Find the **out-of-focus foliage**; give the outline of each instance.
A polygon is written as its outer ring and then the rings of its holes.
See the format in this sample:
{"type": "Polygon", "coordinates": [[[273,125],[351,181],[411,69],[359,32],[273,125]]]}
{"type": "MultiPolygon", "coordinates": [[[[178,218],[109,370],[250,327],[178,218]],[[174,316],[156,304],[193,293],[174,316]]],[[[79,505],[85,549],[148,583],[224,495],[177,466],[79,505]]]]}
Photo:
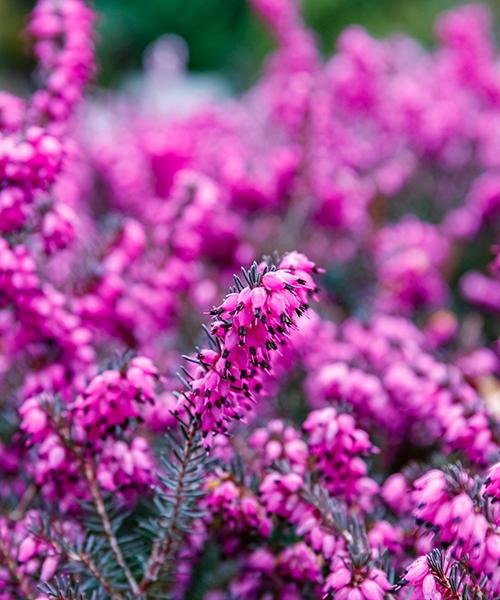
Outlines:
{"type": "MultiPolygon", "coordinates": [[[[255,77],[264,55],[269,51],[270,43],[267,33],[250,11],[246,0],[94,0],[94,6],[101,15],[99,57],[101,83],[111,85],[127,72],[140,66],[141,55],[148,44],[166,32],[176,33],[186,40],[190,54],[190,69],[197,71],[223,71],[239,88],[255,77]]],[[[456,0],[302,0],[306,21],[315,29],[325,50],[330,51],[337,36],[346,25],[356,23],[364,25],[376,36],[403,30],[426,44],[431,40],[433,22],[438,12],[463,3],[456,0]]],[[[19,34],[28,11],[34,4],[28,0],[0,0],[0,77],[21,72],[28,74],[32,66],[22,38],[19,34]]],[[[500,14],[500,2],[489,0],[485,2],[496,13],[497,21],[500,14]]]]}

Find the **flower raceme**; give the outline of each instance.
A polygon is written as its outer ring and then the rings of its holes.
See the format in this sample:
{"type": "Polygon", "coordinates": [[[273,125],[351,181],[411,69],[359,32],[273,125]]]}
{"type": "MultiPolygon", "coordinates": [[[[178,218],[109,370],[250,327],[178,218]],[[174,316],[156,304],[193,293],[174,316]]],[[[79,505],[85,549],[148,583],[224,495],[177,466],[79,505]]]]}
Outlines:
{"type": "Polygon", "coordinates": [[[487,475],[487,478],[485,482],[485,494],[494,498],[500,498],[500,462],[496,462],[490,469],[487,475]]]}
{"type": "Polygon", "coordinates": [[[204,500],[207,510],[207,521],[218,517],[224,519],[228,539],[224,540],[224,546],[231,548],[237,546],[237,534],[242,531],[257,531],[261,536],[266,538],[270,536],[272,529],[272,522],[262,504],[251,490],[237,484],[228,474],[218,470],[209,478],[206,484],[207,494],[204,500]]]}
{"type": "MultiPolygon", "coordinates": [[[[23,518],[14,523],[9,523],[4,517],[0,517],[0,543],[13,549],[13,555],[11,559],[11,570],[15,565],[18,581],[18,591],[24,595],[29,593],[29,578],[36,576],[41,582],[52,578],[58,566],[59,558],[49,541],[41,540],[32,532],[43,518],[38,510],[30,510],[23,518]]],[[[21,597],[21,595],[13,596],[8,592],[9,570],[5,568],[4,564],[0,564],[0,600],[8,600],[14,597],[21,597]]]]}
{"type": "Polygon", "coordinates": [[[35,40],[35,53],[39,62],[41,75],[44,85],[34,95],[31,105],[31,119],[41,122],[48,122],[53,128],[66,123],[76,104],[81,98],[84,87],[94,71],[93,35],[94,13],[82,0],[66,0],[62,2],[55,0],[40,0],[34,10],[28,30],[35,40]]]}
{"type": "Polygon", "coordinates": [[[82,394],[79,394],[70,408],[77,438],[87,441],[98,441],[103,439],[114,427],[126,425],[130,419],[141,418],[141,405],[154,402],[154,389],[158,378],[158,374],[152,361],[144,357],[134,357],[123,370],[108,369],[92,379],[82,394]]]}
{"type": "Polygon", "coordinates": [[[81,0],[40,0],[33,11],[28,30],[35,42],[34,50],[39,63],[39,75],[43,83],[26,105],[10,96],[3,99],[11,113],[14,107],[20,113],[19,118],[9,119],[10,127],[3,128],[0,117],[0,174],[3,184],[0,196],[0,230],[8,233],[24,225],[39,192],[48,190],[55,182],[62,169],[65,152],[64,143],[65,131],[76,106],[82,97],[84,89],[94,70],[93,33],[94,12],[81,0]]]}
{"type": "Polygon", "coordinates": [[[445,471],[432,469],[415,481],[413,496],[415,507],[413,512],[417,519],[417,523],[425,526],[435,532],[436,539],[450,549],[452,559],[460,560],[466,557],[471,571],[479,576],[486,575],[490,581],[491,591],[500,592],[500,578],[498,574],[498,561],[500,557],[500,535],[498,528],[500,521],[493,509],[488,496],[491,477],[486,479],[486,493],[482,499],[476,490],[478,486],[474,480],[459,467],[450,467],[445,471]]]}
{"type": "Polygon", "coordinates": [[[143,422],[146,405],[154,404],[158,374],[152,360],[139,356],[132,359],[120,369],[107,369],[93,377],[72,401],[58,401],[50,394],[40,394],[26,398],[19,410],[21,420],[20,429],[25,432],[27,442],[35,458],[29,465],[28,470],[45,498],[50,501],[57,499],[61,512],[74,511],[79,512],[79,502],[83,499],[88,499],[88,490],[80,471],[82,462],[93,460],[97,466],[95,476],[103,490],[129,492],[149,486],[154,479],[155,465],[149,441],[138,434],[138,425],[143,422]]]}
{"type": "Polygon", "coordinates": [[[324,599],[330,598],[332,593],[334,598],[340,600],[383,600],[385,594],[391,587],[386,575],[382,570],[371,567],[355,570],[345,557],[333,559],[331,567],[331,573],[328,577],[324,586],[325,592],[324,599]],[[355,573],[353,576],[353,569],[355,573]]]}
{"type": "Polygon", "coordinates": [[[457,598],[489,598],[498,597],[497,589],[495,593],[494,583],[490,583],[491,589],[491,595],[485,596],[474,573],[466,570],[460,562],[455,561],[451,550],[444,550],[435,548],[426,555],[420,556],[410,564],[400,585],[410,587],[410,598],[417,600],[445,600],[457,598]]]}
{"type": "Polygon", "coordinates": [[[198,366],[190,372],[184,369],[186,390],[180,397],[180,408],[192,408],[199,421],[206,448],[210,446],[209,433],[227,433],[230,421],[241,420],[263,389],[265,375],[271,371],[271,354],[284,345],[291,330],[296,327],[296,319],[302,317],[308,307],[308,300],[317,290],[311,275],[319,272],[315,265],[304,256],[296,253],[285,256],[278,267],[254,264],[249,271],[242,271],[247,285],[243,285],[239,277],[235,277],[236,286],[226,297],[223,303],[211,311],[213,319],[208,335],[210,347],[197,350],[195,357],[185,357],[198,366]]]}
{"type": "Polygon", "coordinates": [[[327,487],[333,495],[343,495],[347,501],[352,501],[355,497],[359,502],[362,488],[367,487],[373,491],[377,490],[377,485],[367,477],[367,466],[360,457],[378,451],[372,445],[366,432],[360,429],[356,428],[354,418],[347,414],[338,414],[332,406],[311,412],[303,425],[304,430],[309,436],[309,450],[312,456],[317,460],[318,466],[324,474],[327,487]]]}

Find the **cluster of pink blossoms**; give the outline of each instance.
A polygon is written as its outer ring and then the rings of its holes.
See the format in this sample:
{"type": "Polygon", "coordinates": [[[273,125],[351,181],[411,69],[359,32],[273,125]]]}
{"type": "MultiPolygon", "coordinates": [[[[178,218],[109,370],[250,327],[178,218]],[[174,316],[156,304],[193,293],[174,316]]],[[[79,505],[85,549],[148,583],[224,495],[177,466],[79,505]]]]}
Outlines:
{"type": "Polygon", "coordinates": [[[64,153],[64,130],[77,104],[82,98],[83,90],[93,71],[93,29],[94,15],[82,0],[47,0],[36,4],[28,29],[35,42],[35,54],[39,62],[40,87],[29,101],[25,102],[13,96],[3,95],[2,112],[11,118],[4,118],[5,126],[0,129],[0,175],[2,179],[2,187],[0,205],[0,231],[11,232],[23,226],[32,212],[32,204],[38,200],[38,193],[49,189],[61,172],[64,153]]]}
{"type": "Polygon", "coordinates": [[[46,581],[51,579],[56,571],[59,561],[58,553],[48,540],[43,540],[30,532],[30,528],[35,528],[42,517],[38,511],[30,510],[18,521],[14,523],[7,522],[4,518],[0,519],[0,548],[8,547],[13,552],[9,559],[10,565],[4,560],[0,567],[0,599],[5,600],[10,600],[12,596],[9,591],[9,584],[11,577],[9,570],[14,563],[18,576],[18,595],[24,594],[27,598],[31,592],[28,582],[31,577],[38,575],[41,581],[46,581]]]}
{"type": "MultiPolygon", "coordinates": [[[[483,347],[459,357],[456,364],[450,363],[440,343],[441,355],[435,353],[432,329],[427,336],[411,322],[401,317],[379,315],[366,324],[355,318],[347,319],[338,327],[320,321],[311,323],[309,332],[299,341],[308,348],[303,354],[307,369],[305,391],[311,406],[316,407],[331,403],[341,406],[345,404],[351,407],[362,424],[368,423],[388,461],[395,460],[409,440],[416,448],[429,449],[440,444],[448,452],[459,450],[467,455],[470,461],[484,465],[494,458],[497,448],[492,425],[494,418],[478,392],[477,384],[471,386],[471,380],[487,380],[498,371],[498,359],[494,350],[483,347]]],[[[458,333],[453,327],[447,343],[454,342],[458,333]]],[[[429,323],[429,328],[434,328],[437,324],[429,323]]]]}
{"type": "Polygon", "coordinates": [[[499,330],[500,290],[500,70],[489,11],[480,5],[466,5],[440,16],[436,25],[436,47],[430,51],[402,35],[377,40],[358,25],[341,32],[332,56],[323,57],[294,0],[251,0],[251,4],[277,41],[257,83],[238,98],[215,99],[197,89],[192,104],[184,102],[190,74],[162,70],[161,60],[179,65],[178,44],[163,38],[139,85],[92,98],[84,90],[94,71],[94,13],[84,0],[38,0],[27,26],[39,65],[36,91],[28,100],[0,91],[0,600],[112,599],[184,598],[266,600],[483,600],[500,596],[499,330]]]}
{"type": "Polygon", "coordinates": [[[286,256],[276,270],[265,266],[261,269],[255,263],[249,271],[243,271],[243,276],[248,285],[244,286],[239,278],[235,277],[236,288],[225,299],[219,307],[212,309],[213,320],[208,336],[211,347],[199,349],[194,358],[187,358],[199,367],[192,373],[187,372],[186,391],[181,397],[181,406],[189,403],[200,421],[203,438],[210,433],[228,432],[227,423],[233,420],[240,420],[265,385],[264,375],[271,370],[271,353],[286,344],[286,338],[295,324],[295,319],[301,316],[308,308],[308,297],[317,290],[310,274],[318,270],[305,256],[293,254],[286,256]]]}

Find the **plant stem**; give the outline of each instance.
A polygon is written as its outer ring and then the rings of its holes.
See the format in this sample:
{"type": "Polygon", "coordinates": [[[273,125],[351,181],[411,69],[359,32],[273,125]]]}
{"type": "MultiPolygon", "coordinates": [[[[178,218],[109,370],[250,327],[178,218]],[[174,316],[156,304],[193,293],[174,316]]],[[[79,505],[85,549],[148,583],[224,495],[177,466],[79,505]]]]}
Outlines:
{"type": "Polygon", "coordinates": [[[39,537],[45,541],[47,545],[51,545],[58,555],[67,557],[70,562],[81,562],[100,584],[104,590],[108,593],[113,600],[124,600],[124,597],[121,593],[114,590],[113,586],[101,572],[96,564],[88,554],[80,550],[75,549],[62,544],[55,538],[53,534],[44,533],[43,536],[40,532],[39,537]]]}
{"type": "Polygon", "coordinates": [[[165,532],[165,535],[155,541],[149,558],[146,566],[143,578],[140,584],[140,589],[143,593],[150,585],[156,581],[162,567],[169,558],[173,558],[176,552],[177,546],[176,542],[177,524],[180,514],[184,493],[185,481],[185,477],[192,453],[196,449],[195,440],[197,428],[194,420],[192,421],[187,431],[180,463],[179,473],[173,497],[173,508],[170,522],[165,532]]]}
{"type": "Polygon", "coordinates": [[[30,484],[26,489],[18,504],[9,516],[9,519],[16,521],[22,519],[32,501],[35,497],[37,493],[38,487],[34,484],[30,484]]]}
{"type": "Polygon", "coordinates": [[[82,553],[75,553],[75,555],[79,561],[81,561],[85,566],[99,582],[105,591],[111,596],[112,600],[123,600],[124,596],[120,593],[115,591],[112,586],[110,582],[105,578],[99,570],[97,566],[91,558],[91,557],[86,554],[82,553]]]}
{"type": "Polygon", "coordinates": [[[106,537],[111,548],[116,558],[118,564],[123,571],[129,587],[135,598],[141,598],[141,592],[138,584],[130,570],[125,560],[117,539],[113,532],[110,520],[102,497],[99,488],[95,475],[94,469],[88,460],[83,459],[83,464],[85,476],[88,483],[96,510],[101,520],[106,537]]]}
{"type": "MultiPolygon", "coordinates": [[[[89,486],[94,506],[100,518],[109,545],[116,559],[126,578],[130,591],[134,594],[134,598],[138,600],[142,598],[138,584],[128,566],[112,528],[110,519],[103,500],[91,461],[84,455],[82,451],[71,442],[71,437],[64,423],[57,419],[53,419],[54,426],[62,442],[77,458],[82,468],[86,480],[89,486]]],[[[104,578],[93,561],[87,555],[75,553],[101,583],[103,585],[104,578]]],[[[106,590],[117,600],[122,600],[123,596],[114,591],[110,583],[106,582],[107,585],[106,590]]]]}

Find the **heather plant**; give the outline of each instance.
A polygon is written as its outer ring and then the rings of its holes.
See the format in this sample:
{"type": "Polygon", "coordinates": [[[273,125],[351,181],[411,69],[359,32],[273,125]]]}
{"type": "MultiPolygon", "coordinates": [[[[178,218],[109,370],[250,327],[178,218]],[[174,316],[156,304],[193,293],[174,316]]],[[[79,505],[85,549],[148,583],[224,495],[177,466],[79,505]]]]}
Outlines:
{"type": "Polygon", "coordinates": [[[87,88],[94,72],[95,13],[83,0],[38,0],[27,27],[38,63],[35,92],[28,99],[0,93],[0,600],[181,599],[485,600],[500,596],[499,330],[500,132],[500,65],[487,9],[470,4],[441,15],[436,25],[437,45],[429,51],[403,35],[378,40],[357,25],[344,30],[331,57],[322,55],[294,0],[254,0],[251,4],[269,29],[276,46],[254,85],[239,97],[184,99],[191,79],[183,72],[178,40],[164,38],[150,51],[141,84],[106,93],[87,88]]]}

